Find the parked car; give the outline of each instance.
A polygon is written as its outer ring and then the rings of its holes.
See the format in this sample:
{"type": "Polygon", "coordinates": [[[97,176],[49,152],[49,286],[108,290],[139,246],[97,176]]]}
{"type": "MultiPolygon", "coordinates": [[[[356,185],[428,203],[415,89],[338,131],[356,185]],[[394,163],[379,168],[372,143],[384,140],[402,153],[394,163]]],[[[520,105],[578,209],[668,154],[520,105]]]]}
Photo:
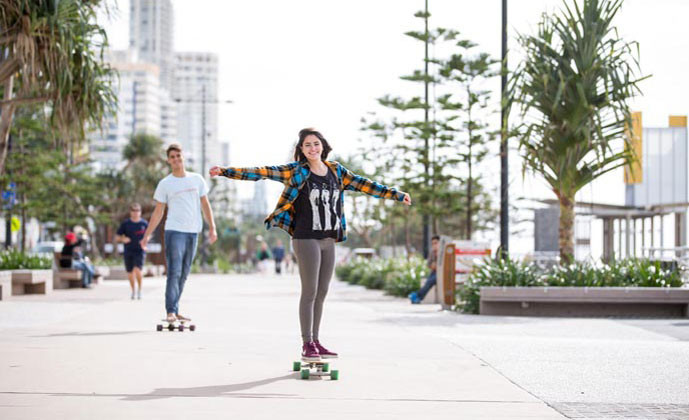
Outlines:
{"type": "Polygon", "coordinates": [[[45,241],[43,242],[38,242],[32,250],[31,253],[36,254],[51,254],[55,252],[61,252],[64,243],[60,241],[45,241]]]}

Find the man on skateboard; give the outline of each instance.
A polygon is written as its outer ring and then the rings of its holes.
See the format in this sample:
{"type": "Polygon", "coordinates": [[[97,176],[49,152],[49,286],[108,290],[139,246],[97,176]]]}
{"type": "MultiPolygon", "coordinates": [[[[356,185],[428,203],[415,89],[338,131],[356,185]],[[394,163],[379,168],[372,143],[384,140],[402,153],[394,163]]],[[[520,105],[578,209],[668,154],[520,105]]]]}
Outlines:
{"type": "Polygon", "coordinates": [[[167,161],[173,171],[158,183],[154,196],[156,205],[148,227],[141,242],[141,246],[145,251],[148,240],[161,221],[166,205],[168,210],[164,230],[164,234],[167,275],[165,302],[167,316],[166,321],[170,323],[177,321],[183,322],[191,320],[179,313],[179,301],[196,252],[198,233],[202,230],[203,222],[201,216],[201,212],[209,226],[208,240],[211,245],[217,240],[216,228],[211,207],[207,196],[208,190],[205,180],[201,175],[186,171],[184,165],[184,158],[181,145],[174,143],[167,148],[167,161]]]}
{"type": "Polygon", "coordinates": [[[131,287],[131,299],[141,299],[142,279],[142,271],[145,257],[145,253],[140,244],[149,223],[141,217],[141,207],[139,203],[132,203],[130,206],[130,217],[121,224],[117,231],[116,241],[124,243],[124,259],[125,267],[131,287]],[[135,281],[138,286],[138,291],[136,290],[135,281]]]}

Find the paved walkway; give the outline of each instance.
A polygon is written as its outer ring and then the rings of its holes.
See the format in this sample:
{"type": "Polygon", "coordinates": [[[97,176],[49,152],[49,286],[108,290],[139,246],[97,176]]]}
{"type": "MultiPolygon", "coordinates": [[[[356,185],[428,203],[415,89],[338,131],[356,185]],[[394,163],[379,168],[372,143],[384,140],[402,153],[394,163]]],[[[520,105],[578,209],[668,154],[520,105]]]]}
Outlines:
{"type": "Polygon", "coordinates": [[[0,420],[20,419],[201,418],[301,419],[305,413],[321,413],[329,419],[403,419],[407,418],[470,419],[550,419],[575,418],[611,418],[616,411],[641,418],[689,418],[689,346],[686,321],[564,320],[466,316],[438,311],[436,305],[410,305],[404,300],[384,296],[378,292],[334,282],[326,306],[321,337],[324,343],[342,355],[332,366],[340,371],[340,380],[300,380],[291,367],[300,347],[297,311],[299,284],[296,276],[222,276],[194,275],[187,284],[180,310],[193,317],[198,329],[194,332],[155,332],[155,325],[163,315],[163,279],[145,279],[144,300],[130,301],[127,282],[109,281],[91,290],[61,290],[47,296],[24,296],[0,303],[0,420]],[[653,350],[658,360],[647,360],[653,350]]]}

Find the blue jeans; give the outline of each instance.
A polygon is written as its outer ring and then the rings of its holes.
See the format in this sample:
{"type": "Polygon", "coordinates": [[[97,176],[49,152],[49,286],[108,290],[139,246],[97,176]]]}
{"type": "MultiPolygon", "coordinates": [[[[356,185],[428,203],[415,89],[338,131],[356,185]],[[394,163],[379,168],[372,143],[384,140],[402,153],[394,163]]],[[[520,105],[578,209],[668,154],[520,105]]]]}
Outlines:
{"type": "Polygon", "coordinates": [[[82,270],[82,287],[86,287],[92,283],[92,280],[95,273],[95,270],[92,265],[84,261],[76,261],[76,260],[72,262],[72,268],[78,270],[82,270]]]}
{"type": "Polygon", "coordinates": [[[418,292],[418,296],[419,300],[423,300],[424,299],[426,295],[433,286],[436,285],[437,277],[436,271],[432,271],[427,278],[424,284],[418,292]]]}
{"type": "Polygon", "coordinates": [[[164,234],[165,242],[165,250],[167,269],[167,278],[165,300],[166,310],[168,314],[178,314],[178,305],[184,286],[187,277],[190,271],[193,259],[195,255],[197,244],[197,233],[191,233],[166,230],[164,234]]]}

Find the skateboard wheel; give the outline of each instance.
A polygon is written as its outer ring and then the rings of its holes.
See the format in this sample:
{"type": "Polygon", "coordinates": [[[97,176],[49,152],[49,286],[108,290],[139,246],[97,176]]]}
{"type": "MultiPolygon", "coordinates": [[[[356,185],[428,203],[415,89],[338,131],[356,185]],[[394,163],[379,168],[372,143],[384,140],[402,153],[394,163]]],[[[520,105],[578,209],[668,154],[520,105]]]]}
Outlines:
{"type": "Polygon", "coordinates": [[[305,369],[301,370],[301,379],[309,379],[310,373],[308,369],[305,369]]]}
{"type": "Polygon", "coordinates": [[[190,325],[189,328],[190,331],[195,331],[196,328],[195,325],[190,325]]]}
{"type": "Polygon", "coordinates": [[[328,372],[329,370],[329,363],[324,363],[322,366],[322,371],[324,372],[328,372]]]}
{"type": "Polygon", "coordinates": [[[185,328],[185,326],[183,325],[179,325],[178,330],[181,332],[183,332],[185,328]]]}
{"type": "Polygon", "coordinates": [[[330,376],[331,380],[338,380],[339,378],[339,371],[337,370],[333,370],[330,372],[330,376]]]}
{"type": "Polygon", "coordinates": [[[156,327],[157,332],[158,331],[162,331],[163,330],[163,326],[160,324],[159,323],[156,327]]]}
{"type": "Polygon", "coordinates": [[[169,324],[168,326],[168,330],[170,331],[174,331],[175,328],[173,324],[169,324]]]}
{"type": "Polygon", "coordinates": [[[298,362],[293,362],[293,371],[300,371],[301,367],[301,362],[296,361],[298,362]]]}

